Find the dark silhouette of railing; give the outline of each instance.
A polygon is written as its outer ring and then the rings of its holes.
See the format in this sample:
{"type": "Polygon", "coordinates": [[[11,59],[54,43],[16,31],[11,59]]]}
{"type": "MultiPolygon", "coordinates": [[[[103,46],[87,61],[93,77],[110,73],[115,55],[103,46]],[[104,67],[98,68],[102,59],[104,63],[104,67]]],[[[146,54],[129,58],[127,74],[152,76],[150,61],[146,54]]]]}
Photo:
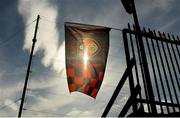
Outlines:
{"type": "MultiPolygon", "coordinates": [[[[135,64],[135,61],[133,57],[130,61],[130,63],[128,63],[127,69],[125,71],[120,81],[117,86],[117,87],[112,96],[107,106],[102,115],[102,117],[106,117],[111,108],[114,103],[114,102],[123,86],[128,77],[129,77],[130,73],[132,73],[132,69],[135,64]]],[[[133,94],[132,94],[124,108],[119,115],[121,116],[125,116],[125,114],[126,114],[128,110],[131,105],[132,103],[133,105],[134,99],[132,99],[136,97],[139,92],[140,94],[140,87],[141,86],[137,85],[136,86],[133,91],[134,91],[133,94]]]]}
{"type": "MultiPolygon", "coordinates": [[[[133,58],[135,62],[134,67],[125,77],[129,77],[129,85],[131,90],[136,92],[132,92],[126,104],[120,112],[119,116],[125,116],[129,114],[126,114],[132,105],[133,112],[129,116],[180,116],[180,41],[178,36],[176,37],[173,35],[162,33],[158,31],[148,29],[148,31],[144,28],[139,31],[136,31],[134,26],[132,29],[128,23],[128,28],[122,31],[123,36],[124,46],[126,56],[127,68],[131,65],[128,64],[132,62],[131,58],[133,58]],[[138,37],[142,37],[143,44],[145,48],[144,49],[148,64],[148,68],[150,75],[150,83],[146,79],[145,74],[144,76],[146,70],[144,70],[142,62],[142,56],[140,51],[140,47],[138,41],[138,37]],[[149,89],[152,89],[154,96],[150,96],[149,91],[149,89]],[[152,105],[154,110],[156,110],[157,113],[152,112],[152,105]],[[153,88],[149,88],[148,83],[152,85],[153,88]],[[153,97],[153,102],[151,98],[153,97]],[[141,88],[141,90],[137,88],[141,88]],[[140,107],[138,107],[140,103],[140,107]],[[155,105],[155,109],[154,108],[155,105]]],[[[107,115],[120,91],[119,87],[118,85],[113,95],[102,116],[107,116],[107,115]],[[116,91],[118,88],[118,92],[116,91]]],[[[121,78],[120,82],[123,80],[121,78]]]]}

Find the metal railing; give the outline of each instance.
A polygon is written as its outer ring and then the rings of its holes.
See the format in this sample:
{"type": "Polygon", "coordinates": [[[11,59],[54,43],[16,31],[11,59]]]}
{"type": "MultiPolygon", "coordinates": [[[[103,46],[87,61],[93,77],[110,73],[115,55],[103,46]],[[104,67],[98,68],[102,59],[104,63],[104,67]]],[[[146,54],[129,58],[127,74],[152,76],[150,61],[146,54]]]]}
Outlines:
{"type": "MultiPolygon", "coordinates": [[[[148,29],[148,31],[144,28],[137,32],[135,27],[132,28],[128,23],[128,28],[122,31],[123,36],[124,46],[126,56],[127,68],[131,68],[130,67],[129,63],[132,63],[132,57],[135,62],[134,64],[134,68],[131,67],[132,70],[125,76],[129,78],[129,85],[131,96],[134,94],[133,90],[138,90],[136,85],[140,86],[141,90],[134,98],[135,102],[131,102],[127,101],[127,102],[123,109],[118,116],[124,116],[127,111],[130,107],[130,102],[132,107],[133,113],[136,113],[138,109],[137,107],[137,103],[140,103],[143,109],[144,113],[150,114],[153,116],[161,115],[161,116],[180,112],[180,40],[178,36],[171,35],[168,33],[166,33],[148,29]],[[145,70],[143,66],[142,61],[144,56],[147,57],[148,69],[150,76],[150,81],[147,81],[145,74],[145,70]],[[139,41],[138,43],[139,38],[137,37],[142,37],[142,40],[144,48],[145,55],[142,55],[140,48],[139,41]],[[158,114],[153,114],[154,109],[158,114]],[[125,109],[126,112],[121,113],[125,109]],[[150,93],[152,89],[153,94],[150,93]],[[128,108],[127,106],[128,103],[128,108]]],[[[120,91],[120,88],[117,92],[118,85],[113,95],[102,116],[107,116],[107,115],[120,91]]],[[[125,80],[120,79],[120,82],[125,80]]]]}

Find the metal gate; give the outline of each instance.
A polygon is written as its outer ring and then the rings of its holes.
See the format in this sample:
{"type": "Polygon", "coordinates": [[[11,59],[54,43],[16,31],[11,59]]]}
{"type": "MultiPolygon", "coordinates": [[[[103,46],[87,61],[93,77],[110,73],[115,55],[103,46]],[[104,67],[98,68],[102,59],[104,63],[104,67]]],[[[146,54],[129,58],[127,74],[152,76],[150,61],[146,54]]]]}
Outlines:
{"type": "MultiPolygon", "coordinates": [[[[180,40],[178,36],[170,35],[168,32],[167,34],[157,31],[143,28],[141,31],[136,31],[134,26],[132,29],[129,24],[127,29],[122,30],[125,52],[126,56],[127,68],[128,69],[132,62],[132,59],[135,60],[134,67],[131,66],[131,70],[126,76],[129,80],[129,86],[131,93],[130,97],[123,109],[118,116],[125,116],[127,112],[132,105],[133,111],[132,115],[136,116],[141,109],[141,115],[148,116],[162,116],[167,115],[171,116],[177,113],[180,113],[180,40]],[[146,56],[148,69],[144,70],[142,62],[142,55],[139,43],[138,42],[139,38],[137,37],[141,37],[143,43],[145,54],[143,57],[146,56]],[[150,81],[148,81],[145,75],[145,71],[149,71],[148,72],[150,76],[150,81]],[[151,89],[152,90],[152,94],[149,93],[151,89]],[[136,87],[140,86],[141,90],[136,87]],[[152,111],[155,110],[156,114],[152,111]],[[140,108],[137,107],[140,106],[140,108]]],[[[116,98],[119,93],[121,88],[123,84],[122,80],[120,80],[121,85],[117,86],[115,95],[113,95],[102,116],[106,116],[111,108],[116,98]]]]}

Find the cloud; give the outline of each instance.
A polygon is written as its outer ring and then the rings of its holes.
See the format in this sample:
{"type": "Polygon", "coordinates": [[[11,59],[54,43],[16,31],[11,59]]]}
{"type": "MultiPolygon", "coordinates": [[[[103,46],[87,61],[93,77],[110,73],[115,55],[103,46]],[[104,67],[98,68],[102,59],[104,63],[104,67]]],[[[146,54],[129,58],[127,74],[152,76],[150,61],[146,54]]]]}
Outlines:
{"type": "Polygon", "coordinates": [[[83,111],[76,109],[78,108],[73,108],[72,111],[71,111],[66,115],[71,116],[79,116],[80,113],[81,115],[82,116],[93,116],[93,113],[89,111],[81,112],[83,111]]]}
{"type": "MultiPolygon", "coordinates": [[[[110,40],[110,50],[107,65],[106,72],[102,86],[95,100],[81,93],[75,92],[70,94],[68,88],[65,70],[65,47],[63,34],[63,25],[64,21],[68,21],[92,24],[96,24],[104,26],[110,26],[118,28],[124,28],[128,22],[132,22],[131,15],[127,14],[121,4],[120,0],[108,1],[110,0],[103,0],[99,1],[95,0],[77,0],[74,4],[74,0],[19,0],[18,10],[23,19],[24,24],[31,23],[40,13],[41,17],[37,37],[37,41],[35,49],[36,56],[32,60],[37,62],[33,66],[29,81],[25,107],[37,110],[48,111],[54,113],[58,113],[60,112],[66,115],[73,116],[100,116],[102,113],[115,88],[119,81],[126,67],[122,39],[121,32],[112,30],[110,40]],[[36,57],[40,57],[40,61],[43,67],[38,70],[34,68],[39,61],[35,60],[36,57]],[[40,71],[44,71],[43,75],[40,71]],[[34,76],[36,72],[37,76],[34,76]]],[[[165,16],[170,17],[166,14],[174,5],[174,0],[158,0],[148,1],[140,0],[135,2],[137,2],[138,16],[147,18],[141,23],[157,26],[158,28],[163,25],[162,30],[170,28],[174,29],[173,25],[179,21],[174,18],[174,16],[172,22],[166,23],[164,22],[169,18],[163,17],[165,16]],[[168,25],[161,24],[163,23],[168,25]]],[[[6,71],[3,71],[4,67],[0,67],[0,81],[1,85],[0,94],[0,100],[7,105],[13,102],[11,98],[20,97],[22,91],[26,69],[21,69],[16,66],[17,70],[12,69],[11,66],[3,63],[9,63],[6,59],[2,64],[10,68],[15,74],[11,75],[7,72],[7,79],[4,81],[6,71]],[[16,74],[22,71],[24,71],[20,74],[16,74]]],[[[32,44],[32,40],[35,26],[35,22],[25,30],[25,38],[23,46],[23,49],[30,51],[32,44]]],[[[11,6],[5,6],[6,11],[2,11],[5,17],[3,17],[4,21],[7,21],[8,26],[14,21],[16,26],[18,23],[13,19],[9,18],[12,14],[13,10],[11,6]]],[[[13,104],[2,112],[0,112],[0,116],[17,115],[17,108],[16,104],[13,104]]],[[[53,114],[47,115],[49,114],[38,112],[24,111],[23,116],[53,116],[53,114]]],[[[119,97],[121,104],[128,98],[119,97]]],[[[6,53],[6,52],[0,53],[2,59],[6,53]]],[[[124,92],[119,94],[127,95],[127,90],[124,92]]],[[[9,29],[4,31],[5,32],[9,31],[10,29],[14,31],[10,26],[9,29]]],[[[14,47],[22,47],[15,45],[13,42],[14,47]]],[[[18,53],[14,53],[15,57],[18,53]]],[[[29,59],[22,58],[27,61],[29,59]]],[[[23,63],[19,59],[18,62],[23,63]]],[[[3,34],[0,38],[3,39],[3,34]]],[[[7,57],[12,59],[12,54],[11,57],[7,57]]],[[[127,84],[126,88],[129,89],[127,84]]],[[[13,65],[16,62],[12,62],[13,65]]]]}
{"type": "Polygon", "coordinates": [[[15,102],[9,99],[6,99],[4,103],[4,104],[10,108],[15,111],[18,110],[19,106],[15,103],[13,103],[15,102]]]}
{"type": "MultiPolygon", "coordinates": [[[[49,24],[44,20],[40,20],[38,30],[37,37],[37,41],[35,49],[35,53],[38,51],[42,51],[43,53],[43,57],[42,61],[43,65],[47,67],[51,65],[54,57],[55,57],[58,49],[58,41],[59,37],[58,32],[56,27],[56,23],[53,23],[49,24]]],[[[32,21],[33,18],[34,20],[39,13],[40,15],[40,17],[47,16],[55,18],[57,17],[57,11],[56,7],[51,5],[48,1],[49,0],[39,0],[35,2],[31,0],[25,0],[27,1],[21,0],[20,0],[19,5],[19,11],[22,16],[24,19],[25,24],[26,24],[32,21]]],[[[34,26],[30,28],[26,29],[25,34],[24,49],[26,49],[30,50],[32,45],[32,39],[34,31],[35,26],[35,22],[34,25],[34,26]]]]}
{"type": "Polygon", "coordinates": [[[6,83],[3,83],[8,86],[4,87],[1,87],[0,94],[1,94],[0,99],[0,101],[3,101],[8,98],[12,98],[16,97],[20,98],[20,95],[22,94],[18,94],[20,93],[18,92],[22,90],[21,86],[22,88],[23,84],[24,83],[19,83],[15,85],[17,86],[10,86],[6,83]]]}
{"type": "Polygon", "coordinates": [[[175,19],[173,19],[168,23],[161,27],[160,30],[163,30],[161,31],[166,30],[167,30],[171,28],[173,25],[177,24],[180,19],[180,17],[179,17],[175,19]]]}
{"type": "Polygon", "coordinates": [[[174,0],[153,0],[152,4],[153,2],[155,6],[165,10],[165,9],[169,8],[168,9],[173,6],[171,5],[176,1],[174,0]]]}
{"type": "Polygon", "coordinates": [[[172,8],[174,3],[175,3],[175,0],[154,0],[150,1],[138,0],[140,1],[135,1],[135,4],[137,8],[138,9],[142,12],[148,12],[149,10],[149,12],[154,9],[159,8],[157,9],[165,10],[166,11],[171,9],[172,8]]]}
{"type": "Polygon", "coordinates": [[[58,72],[63,71],[63,74],[65,74],[65,43],[63,40],[63,42],[60,46],[57,52],[55,58],[54,56],[52,65],[55,71],[56,70],[58,72]]]}
{"type": "MultiPolygon", "coordinates": [[[[59,5],[59,3],[55,4],[50,3],[50,1],[46,0],[40,0],[37,2],[31,1],[33,0],[29,0],[23,1],[25,0],[20,0],[19,5],[19,11],[22,16],[23,16],[25,24],[26,24],[36,17],[38,13],[39,14],[42,15],[42,20],[40,20],[39,29],[38,27],[37,41],[35,49],[35,53],[40,50],[43,54],[42,59],[42,64],[46,67],[50,67],[57,72],[61,72],[62,70],[65,75],[65,49],[64,38],[59,46],[60,39],[61,40],[59,36],[60,31],[58,31],[56,24],[57,23],[50,23],[44,20],[49,20],[43,17],[48,15],[50,16],[47,17],[56,19],[61,17],[59,12],[56,5],[59,5]]],[[[109,8],[113,7],[113,11],[109,10],[108,13],[104,10],[107,8],[101,7],[100,9],[101,13],[97,14],[94,14],[93,12],[85,10],[86,11],[81,11],[81,14],[67,13],[68,18],[63,20],[74,20],[76,23],[76,20],[81,23],[88,22],[91,24],[100,24],[105,26],[107,25],[112,26],[116,26],[119,22],[120,17],[118,15],[118,19],[114,19],[120,11],[122,8],[111,6],[115,4],[111,4],[108,6],[109,8]],[[92,14],[94,16],[89,16],[92,14]],[[100,19],[105,19],[103,20],[98,20],[100,19]],[[88,18],[91,17],[91,19],[88,18]],[[116,22],[111,22],[114,21],[116,22]]],[[[30,50],[32,45],[32,39],[35,25],[30,28],[26,29],[25,34],[26,34],[24,44],[24,49],[26,49],[30,50]]],[[[122,17],[121,22],[124,22],[120,24],[125,24],[127,17],[122,17]]],[[[119,1],[118,2],[117,6],[120,6],[119,1]]],[[[90,9],[89,7],[86,9],[90,9]]],[[[105,0],[104,3],[106,3],[105,0]]],[[[57,19],[60,20],[62,19],[57,19]]]]}
{"type": "MultiPolygon", "coordinates": [[[[68,16],[61,19],[61,14],[56,13],[60,10],[56,8],[56,5],[52,5],[48,0],[40,0],[35,2],[31,0],[20,0],[19,7],[19,11],[23,17],[25,24],[32,21],[39,13],[42,17],[40,21],[37,37],[37,41],[35,49],[36,54],[42,53],[42,58],[41,63],[46,67],[51,67],[52,70],[55,71],[54,75],[45,75],[39,76],[35,79],[31,80],[29,88],[36,90],[36,92],[32,92],[28,93],[28,97],[32,98],[28,102],[28,104],[31,105],[31,109],[46,111],[58,112],[61,111],[61,113],[69,115],[94,116],[100,116],[103,111],[115,88],[120,78],[119,76],[123,73],[126,67],[124,66],[125,60],[124,53],[120,54],[119,53],[122,49],[123,43],[119,35],[121,32],[117,31],[113,31],[110,44],[110,54],[108,58],[107,69],[109,69],[104,78],[103,84],[97,96],[96,101],[88,96],[81,94],[83,93],[75,92],[69,94],[66,77],[65,68],[65,45],[63,39],[61,44],[59,43],[61,39],[59,34],[61,29],[58,30],[56,23],[47,21],[50,17],[57,19],[61,22],[65,21],[69,21],[93,24],[98,24],[106,26],[111,26],[122,27],[126,25],[128,16],[122,13],[121,12],[121,6],[119,10],[119,1],[117,2],[116,7],[110,2],[104,1],[101,6],[101,2],[98,2],[99,5],[92,9],[89,5],[82,4],[78,3],[76,7],[78,8],[78,5],[85,9],[83,12],[80,8],[76,11],[72,12],[72,8],[74,4],[66,4],[68,9],[71,8],[68,13],[65,9],[64,14],[68,16]],[[49,90],[51,93],[53,90],[54,95],[45,92],[49,90]],[[94,8],[98,8],[98,13],[94,12],[94,8]],[[48,19],[43,16],[48,16],[48,19]],[[103,5],[108,5],[108,6],[104,7],[103,5]],[[106,86],[107,84],[112,86],[106,86]],[[78,14],[73,14],[75,12],[78,14]],[[112,57],[115,55],[117,57],[112,57]],[[113,51],[116,49],[116,52],[113,51]],[[107,3],[111,3],[110,5],[107,3]],[[123,17],[120,16],[123,15],[123,17]],[[106,97],[103,96],[106,95],[106,97]]],[[[32,27],[26,29],[25,34],[24,49],[31,50],[33,32],[34,32],[35,22],[32,27]]],[[[93,1],[89,1],[90,4],[93,1]]]]}

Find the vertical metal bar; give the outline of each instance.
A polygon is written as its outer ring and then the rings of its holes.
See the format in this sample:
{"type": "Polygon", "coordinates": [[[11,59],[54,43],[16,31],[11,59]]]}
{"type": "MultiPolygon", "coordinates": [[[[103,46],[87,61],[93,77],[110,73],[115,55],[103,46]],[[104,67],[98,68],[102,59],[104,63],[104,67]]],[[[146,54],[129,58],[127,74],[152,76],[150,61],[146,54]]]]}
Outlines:
{"type": "MultiPolygon", "coordinates": [[[[163,43],[161,40],[161,45],[163,50],[165,62],[166,62],[168,72],[169,72],[171,83],[173,83],[172,78],[173,80],[172,75],[170,69],[169,63],[167,58],[168,56],[166,54],[165,48],[163,43]]],[[[165,75],[166,83],[167,81],[167,86],[169,89],[168,88],[170,97],[172,103],[174,103],[173,100],[172,95],[173,95],[170,88],[170,84],[169,84],[167,75],[165,75]]],[[[161,36],[162,35],[158,30],[159,36],[161,36]]],[[[175,109],[173,106],[173,111],[175,111],[175,109]]],[[[164,35],[165,39],[166,39],[166,38],[164,35]]],[[[166,74],[165,70],[164,71],[166,74]]],[[[163,39],[162,38],[162,40],[163,40],[163,39]]],[[[174,89],[174,86],[173,87],[174,89]]]]}
{"type": "MultiPolygon", "coordinates": [[[[157,114],[157,110],[155,105],[154,103],[155,99],[154,101],[154,96],[153,92],[152,85],[150,78],[149,70],[146,56],[144,47],[142,37],[141,35],[138,35],[138,41],[140,48],[140,52],[142,59],[143,69],[145,76],[147,85],[148,95],[149,99],[151,103],[150,102],[152,112],[153,114],[157,114]]],[[[139,24],[136,10],[134,0],[131,0],[133,12],[133,16],[136,28],[136,30],[139,34],[141,31],[140,26],[139,24]]]]}
{"type": "MultiPolygon", "coordinates": [[[[133,57],[135,60],[136,62],[136,58],[134,49],[134,45],[132,39],[132,35],[133,34],[129,33],[131,46],[132,50],[133,57]]],[[[138,86],[139,84],[140,86],[139,77],[137,66],[137,62],[135,65],[135,72],[138,86]]],[[[132,30],[131,29],[130,24],[128,22],[128,29],[132,30]]],[[[142,99],[141,92],[139,94],[140,99],[142,99]]]]}
{"type": "Polygon", "coordinates": [[[180,41],[179,37],[177,35],[177,40],[180,41]]]}
{"type": "MultiPolygon", "coordinates": [[[[157,68],[160,81],[162,89],[163,94],[164,98],[166,104],[167,102],[166,94],[163,82],[161,73],[160,68],[157,57],[159,55],[155,53],[157,52],[156,51],[155,46],[152,38],[151,41],[153,51],[155,58],[156,63],[157,67],[156,65],[157,68]]],[[[154,34],[153,33],[149,28],[149,32],[152,32],[152,36],[153,35],[155,35],[156,37],[156,34],[154,30],[154,34]]],[[[166,106],[168,112],[169,114],[169,108],[170,107],[166,106]]],[[[157,41],[156,42],[157,44],[157,41]]],[[[162,63],[162,62],[161,61],[161,63],[162,63]]]]}
{"type": "MultiPolygon", "coordinates": [[[[171,101],[172,101],[172,95],[171,97],[170,87],[168,82],[167,75],[165,69],[164,63],[161,53],[159,44],[157,40],[156,41],[157,45],[160,58],[162,66],[162,67],[164,74],[167,86],[167,87],[171,101]]],[[[154,30],[154,34],[156,37],[156,32],[154,30]]],[[[162,43],[162,42],[161,41],[161,43],[162,43]]],[[[166,99],[167,99],[167,98],[166,97],[166,99]]]]}
{"type": "Polygon", "coordinates": [[[179,36],[177,36],[177,40],[180,41],[179,36]]]}
{"type": "MultiPolygon", "coordinates": [[[[124,29],[123,32],[123,38],[125,51],[126,57],[126,62],[127,66],[129,62],[130,64],[130,58],[129,47],[128,42],[127,33],[124,29]]],[[[133,79],[132,70],[129,76],[129,81],[130,91],[131,95],[134,89],[134,83],[133,79]]],[[[133,111],[134,113],[137,109],[137,106],[134,102],[133,107],[133,111]]]]}
{"type": "Polygon", "coordinates": [[[179,36],[177,36],[178,41],[180,41],[179,36]]]}
{"type": "Polygon", "coordinates": [[[106,117],[111,108],[114,103],[114,101],[115,101],[117,97],[125,82],[129,76],[129,75],[132,71],[132,69],[135,64],[135,60],[133,59],[131,59],[130,63],[128,63],[127,69],[125,71],[123,75],[116,88],[110,100],[107,105],[107,106],[104,111],[102,115],[102,117],[106,117]]]}
{"type": "MultiPolygon", "coordinates": [[[[180,58],[180,51],[178,47],[179,46],[175,44],[176,50],[177,53],[174,52],[175,56],[177,56],[177,58],[176,62],[177,61],[176,63],[178,68],[178,72],[179,72],[177,76],[178,77],[179,77],[176,81],[179,81],[176,83],[179,83],[180,82],[180,66],[179,68],[180,65],[178,61],[177,60],[179,60],[180,58]]],[[[172,35],[172,39],[175,41],[180,41],[178,36],[177,35],[177,40],[176,40],[174,35],[172,35]]],[[[180,102],[180,99],[177,100],[180,102]]],[[[179,109],[179,111],[180,111],[180,110],[179,109]]]]}
{"type": "MultiPolygon", "coordinates": [[[[138,57],[140,65],[140,66],[142,77],[144,89],[147,102],[148,111],[150,112],[150,107],[148,94],[147,87],[146,83],[147,84],[145,81],[145,77],[142,64],[142,59],[140,53],[139,45],[137,36],[135,34],[135,39],[137,48],[138,52],[137,50],[138,54],[138,57]]],[[[134,29],[135,31],[135,27],[133,27],[134,29]]]]}
{"type": "Polygon", "coordinates": [[[35,44],[37,40],[36,38],[38,26],[40,17],[40,15],[38,15],[37,18],[36,27],[35,28],[34,37],[32,41],[33,42],[31,51],[30,56],[30,57],[27,70],[25,81],[22,95],[21,102],[19,109],[18,117],[20,118],[22,114],[23,106],[26,93],[27,86],[29,77],[30,70],[31,68],[31,64],[33,55],[35,44]]]}
{"type": "MultiPolygon", "coordinates": [[[[175,45],[178,55],[175,54],[177,56],[177,58],[179,57],[180,60],[180,53],[177,45],[175,45]]],[[[179,67],[179,64],[177,60],[177,66],[178,66],[178,70],[180,75],[180,67],[179,67]]],[[[176,41],[175,37],[174,37],[174,35],[172,35],[174,41],[176,41]]],[[[177,39],[178,39],[178,36],[177,39]]],[[[177,59],[178,60],[178,59],[177,59]]]]}
{"type": "MultiPolygon", "coordinates": [[[[155,68],[154,69],[155,66],[153,60],[152,53],[151,55],[151,50],[147,36],[145,39],[146,39],[147,48],[149,53],[151,64],[152,69],[155,82],[156,89],[158,97],[159,102],[161,102],[161,100],[159,88],[157,80],[155,68]]],[[[162,104],[160,104],[160,108],[162,113],[164,113],[163,109],[162,104]]],[[[143,30],[145,34],[146,33],[147,34],[145,27],[143,30]]],[[[158,66],[157,64],[156,66],[158,66]]],[[[152,39],[151,38],[151,40],[152,40],[152,39]]]]}
{"type": "Polygon", "coordinates": [[[141,88],[139,85],[136,85],[136,86],[133,91],[133,92],[126,103],[122,110],[118,116],[119,117],[125,117],[125,116],[127,113],[129,109],[134,102],[136,102],[136,98],[135,100],[134,97],[135,99],[140,92],[141,88]]]}
{"type": "MultiPolygon", "coordinates": [[[[171,81],[173,88],[175,96],[175,98],[178,104],[179,104],[177,93],[173,79],[170,67],[168,67],[169,72],[171,77],[171,81]]],[[[176,72],[173,61],[171,53],[169,47],[168,43],[166,42],[167,51],[168,51],[171,62],[172,66],[174,72],[176,72]]],[[[165,36],[166,40],[167,39],[165,33],[162,34],[165,36]]],[[[169,66],[169,63],[166,65],[169,66]]],[[[175,110],[175,107],[172,108],[175,110]]],[[[177,75],[176,78],[177,80],[177,75]]],[[[176,74],[175,73],[175,75],[176,75],[176,74]]],[[[178,84],[178,81],[177,82],[178,84]]],[[[178,87],[179,87],[179,86],[178,85],[178,87]]],[[[172,103],[173,103],[173,102],[172,101],[172,103]]]]}
{"type": "MultiPolygon", "coordinates": [[[[179,47],[177,50],[180,58],[180,54],[179,50],[180,52],[179,47]]],[[[177,41],[180,41],[179,36],[177,36],[177,41]]]]}
{"type": "MultiPolygon", "coordinates": [[[[175,56],[177,56],[174,49],[173,44],[171,42],[171,46],[173,53],[176,64],[173,64],[173,61],[171,55],[170,57],[173,65],[173,69],[175,74],[176,80],[179,90],[180,90],[180,84],[178,80],[178,75],[176,71],[175,66],[176,65],[180,73],[180,69],[179,64],[177,60],[177,57],[175,56]]],[[[169,34],[168,33],[168,37],[171,41],[172,40],[169,34]]],[[[175,44],[174,44],[174,45],[178,46],[175,44]]]]}
{"type": "MultiPolygon", "coordinates": [[[[173,79],[172,76],[170,69],[169,63],[167,57],[164,45],[162,41],[161,40],[161,44],[164,56],[165,62],[166,66],[167,64],[167,69],[169,73],[171,81],[171,83],[173,83],[172,80],[173,79]]],[[[169,81],[168,83],[168,78],[166,72],[164,67],[165,77],[166,80],[169,93],[171,102],[174,103],[172,96],[173,95],[171,91],[169,81]]],[[[161,34],[158,30],[159,36],[161,35],[161,34]]],[[[175,109],[173,106],[173,111],[175,111],[175,109]]],[[[166,38],[165,37],[165,39],[166,39],[166,38]]],[[[174,87],[174,86],[173,85],[173,87],[174,87]]]]}

